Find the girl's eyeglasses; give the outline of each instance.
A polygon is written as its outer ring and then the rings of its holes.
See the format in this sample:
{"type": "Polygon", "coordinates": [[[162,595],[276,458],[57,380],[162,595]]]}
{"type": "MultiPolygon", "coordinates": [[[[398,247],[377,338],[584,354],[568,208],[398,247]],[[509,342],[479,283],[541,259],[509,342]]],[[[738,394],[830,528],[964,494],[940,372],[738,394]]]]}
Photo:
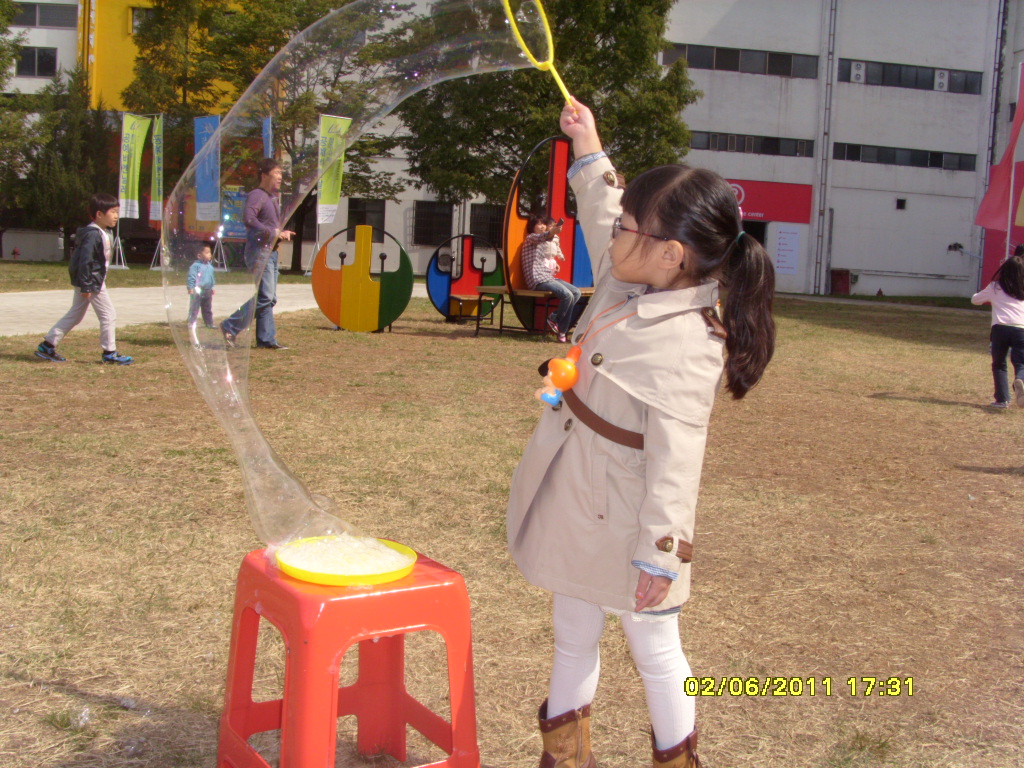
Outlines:
{"type": "Polygon", "coordinates": [[[613,223],[611,237],[615,239],[618,231],[622,231],[632,233],[638,235],[652,238],[663,241],[670,241],[671,238],[656,235],[643,232],[623,226],[621,217],[617,217],[613,223]]]}

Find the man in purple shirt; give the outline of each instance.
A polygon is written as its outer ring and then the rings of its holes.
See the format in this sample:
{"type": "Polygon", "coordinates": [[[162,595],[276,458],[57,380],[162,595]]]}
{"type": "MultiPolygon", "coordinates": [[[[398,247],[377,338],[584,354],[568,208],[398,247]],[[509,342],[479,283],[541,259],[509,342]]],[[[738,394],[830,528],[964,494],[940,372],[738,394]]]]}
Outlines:
{"type": "Polygon", "coordinates": [[[227,346],[234,347],[237,335],[250,325],[254,312],[256,323],[256,347],[270,349],[286,349],[277,342],[273,308],[276,303],[276,289],[279,270],[276,246],[279,241],[290,241],[293,232],[281,229],[279,192],[283,177],[280,165],[271,158],[264,158],[259,165],[259,185],[247,195],[242,222],[246,228],[246,241],[243,255],[248,269],[255,275],[260,274],[257,296],[244,304],[221,324],[227,346]]]}

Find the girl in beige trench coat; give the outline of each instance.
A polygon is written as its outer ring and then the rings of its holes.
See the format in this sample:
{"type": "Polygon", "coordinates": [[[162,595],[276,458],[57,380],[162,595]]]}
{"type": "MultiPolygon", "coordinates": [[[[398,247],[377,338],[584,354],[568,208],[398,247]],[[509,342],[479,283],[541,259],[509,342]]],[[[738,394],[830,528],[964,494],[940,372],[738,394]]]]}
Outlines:
{"type": "Polygon", "coordinates": [[[557,408],[546,408],[513,476],[507,517],[508,541],[513,558],[528,582],[554,592],[555,653],[548,698],[538,712],[543,743],[542,767],[594,768],[589,741],[589,713],[599,676],[599,643],[606,611],[619,615],[648,696],[655,766],[697,766],[694,699],[685,695],[684,681],[690,674],[678,633],[678,610],[688,597],[695,508],[709,416],[724,369],[727,388],[739,399],[759,381],[775,347],[771,310],[775,276],[769,256],[755,239],[743,234],[737,201],[729,184],[714,172],[682,166],[663,166],[640,175],[624,190],[601,146],[591,111],[575,100],[562,111],[560,126],[573,142],[575,161],[569,172],[586,243],[592,258],[597,289],[573,336],[579,379],[557,408]],[[715,312],[720,282],[728,290],[721,321],[715,312]]]}

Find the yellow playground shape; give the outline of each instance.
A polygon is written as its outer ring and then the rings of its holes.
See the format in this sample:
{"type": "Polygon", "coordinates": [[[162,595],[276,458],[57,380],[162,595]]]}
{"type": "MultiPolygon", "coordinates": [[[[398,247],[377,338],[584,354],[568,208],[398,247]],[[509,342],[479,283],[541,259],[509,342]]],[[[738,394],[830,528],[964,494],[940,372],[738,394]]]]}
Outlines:
{"type": "Polygon", "coordinates": [[[368,225],[357,225],[355,229],[354,255],[348,253],[347,228],[332,235],[322,246],[315,257],[312,272],[312,282],[314,297],[323,314],[338,327],[355,332],[371,332],[380,330],[390,325],[404,312],[412,295],[413,281],[413,270],[410,258],[399,242],[385,230],[384,235],[392,241],[390,254],[384,252],[374,255],[373,228],[368,225]],[[340,269],[328,266],[328,256],[341,259],[340,269]],[[397,246],[397,269],[388,269],[396,261],[394,252],[397,246]]]}

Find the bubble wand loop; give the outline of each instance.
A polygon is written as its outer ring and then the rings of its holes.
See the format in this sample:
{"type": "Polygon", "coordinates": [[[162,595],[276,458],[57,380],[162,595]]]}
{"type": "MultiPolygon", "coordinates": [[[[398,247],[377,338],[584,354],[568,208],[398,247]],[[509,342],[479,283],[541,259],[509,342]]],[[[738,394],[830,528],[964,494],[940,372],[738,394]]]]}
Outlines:
{"type": "Polygon", "coordinates": [[[567,104],[572,105],[572,99],[567,88],[554,65],[554,48],[550,25],[545,11],[539,0],[533,0],[532,4],[537,7],[545,34],[545,40],[548,57],[543,60],[538,59],[532,52],[521,33],[515,16],[512,11],[509,0],[502,0],[505,12],[515,38],[518,44],[532,65],[540,71],[550,71],[567,104]]]}

